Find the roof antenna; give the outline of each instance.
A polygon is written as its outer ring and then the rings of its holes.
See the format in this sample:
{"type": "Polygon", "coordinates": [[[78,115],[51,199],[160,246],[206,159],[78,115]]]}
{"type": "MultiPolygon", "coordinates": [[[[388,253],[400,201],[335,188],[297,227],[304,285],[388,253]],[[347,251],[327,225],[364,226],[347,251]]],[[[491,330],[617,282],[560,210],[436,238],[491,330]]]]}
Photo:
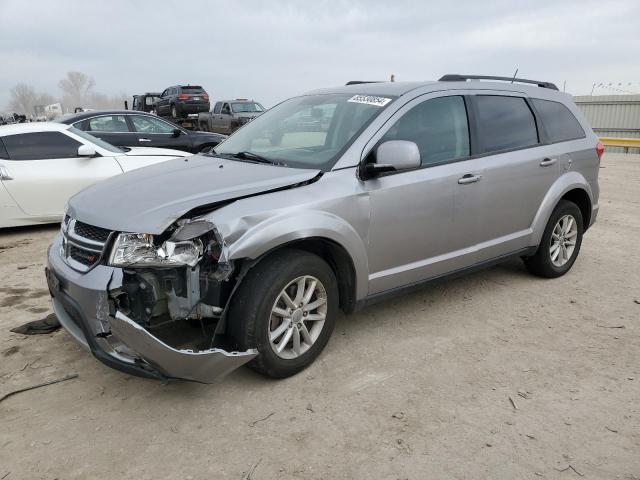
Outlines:
{"type": "Polygon", "coordinates": [[[515,79],[518,72],[518,68],[516,68],[516,69],[512,78],[511,84],[512,83],[513,83],[515,79]]]}

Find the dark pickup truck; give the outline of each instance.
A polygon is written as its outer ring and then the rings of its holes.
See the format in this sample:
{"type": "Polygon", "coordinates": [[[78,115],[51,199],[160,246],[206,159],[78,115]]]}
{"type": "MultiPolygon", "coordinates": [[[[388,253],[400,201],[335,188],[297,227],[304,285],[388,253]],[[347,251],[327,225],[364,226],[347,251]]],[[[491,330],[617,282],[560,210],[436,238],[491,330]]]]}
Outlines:
{"type": "Polygon", "coordinates": [[[216,102],[212,111],[198,114],[198,130],[225,134],[230,134],[239,128],[264,112],[264,107],[259,103],[252,100],[242,99],[226,100],[216,102]]]}

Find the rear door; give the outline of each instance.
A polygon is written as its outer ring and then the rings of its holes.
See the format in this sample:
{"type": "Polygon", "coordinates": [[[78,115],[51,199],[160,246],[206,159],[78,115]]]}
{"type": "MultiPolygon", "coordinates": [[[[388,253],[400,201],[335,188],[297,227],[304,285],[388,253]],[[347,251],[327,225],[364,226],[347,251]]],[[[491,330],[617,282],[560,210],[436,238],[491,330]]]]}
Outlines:
{"type": "Polygon", "coordinates": [[[127,121],[125,115],[113,114],[115,115],[105,115],[93,117],[76,123],[73,126],[89,133],[94,136],[99,138],[113,145],[120,146],[137,146],[137,138],[127,121]]]}
{"type": "Polygon", "coordinates": [[[122,169],[113,157],[77,157],[77,151],[81,143],[60,132],[54,131],[47,131],[10,135],[2,137],[9,159],[1,161],[7,174],[2,182],[13,199],[27,215],[41,217],[62,215],[65,204],[72,195],[96,182],[121,173],[122,169]]]}
{"type": "Polygon", "coordinates": [[[180,130],[177,126],[151,115],[142,115],[133,114],[128,116],[137,137],[136,145],[141,146],[167,148],[172,148],[187,151],[189,151],[191,146],[188,135],[180,130]],[[174,135],[176,130],[180,131],[179,135],[174,135]]]}
{"type": "Polygon", "coordinates": [[[479,147],[478,157],[473,161],[481,177],[477,184],[480,222],[478,233],[477,257],[480,262],[518,251],[529,246],[533,221],[544,197],[561,172],[562,155],[548,145],[544,145],[541,128],[527,98],[515,92],[484,93],[471,96],[479,147]]]}

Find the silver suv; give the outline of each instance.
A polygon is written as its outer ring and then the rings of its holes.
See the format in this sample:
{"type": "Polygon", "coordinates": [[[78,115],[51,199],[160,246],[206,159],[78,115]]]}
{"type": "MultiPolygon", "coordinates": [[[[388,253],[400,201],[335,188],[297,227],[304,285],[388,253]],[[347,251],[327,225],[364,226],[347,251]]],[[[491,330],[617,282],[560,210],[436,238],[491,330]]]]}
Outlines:
{"type": "Polygon", "coordinates": [[[442,277],[520,256],[531,273],[550,278],[566,274],[577,258],[584,231],[594,223],[598,209],[598,173],[602,146],[571,98],[550,83],[510,78],[448,75],[435,82],[407,83],[350,82],[347,86],[316,91],[286,100],[243,127],[209,153],[139,169],[94,185],[70,199],[60,233],[49,248],[47,277],[55,311],[67,331],[104,363],[130,373],[161,379],[177,378],[209,383],[245,363],[270,377],[285,377],[301,371],[321,353],[333,330],[339,308],[349,313],[370,303],[442,277]]]}

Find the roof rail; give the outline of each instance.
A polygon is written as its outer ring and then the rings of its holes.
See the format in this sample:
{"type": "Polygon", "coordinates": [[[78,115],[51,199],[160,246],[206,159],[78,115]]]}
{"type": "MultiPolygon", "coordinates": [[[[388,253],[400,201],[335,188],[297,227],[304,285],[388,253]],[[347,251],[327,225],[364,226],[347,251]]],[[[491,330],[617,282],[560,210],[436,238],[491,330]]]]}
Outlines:
{"type": "Polygon", "coordinates": [[[352,81],[349,81],[345,84],[346,86],[351,85],[363,84],[376,83],[383,83],[383,81],[363,81],[356,80],[352,81]]]}
{"type": "Polygon", "coordinates": [[[538,87],[551,89],[554,90],[558,90],[557,86],[551,82],[547,82],[534,80],[511,77],[491,76],[475,75],[446,74],[439,79],[439,81],[455,81],[478,80],[494,80],[505,81],[513,83],[514,82],[537,85],[538,87]]]}

